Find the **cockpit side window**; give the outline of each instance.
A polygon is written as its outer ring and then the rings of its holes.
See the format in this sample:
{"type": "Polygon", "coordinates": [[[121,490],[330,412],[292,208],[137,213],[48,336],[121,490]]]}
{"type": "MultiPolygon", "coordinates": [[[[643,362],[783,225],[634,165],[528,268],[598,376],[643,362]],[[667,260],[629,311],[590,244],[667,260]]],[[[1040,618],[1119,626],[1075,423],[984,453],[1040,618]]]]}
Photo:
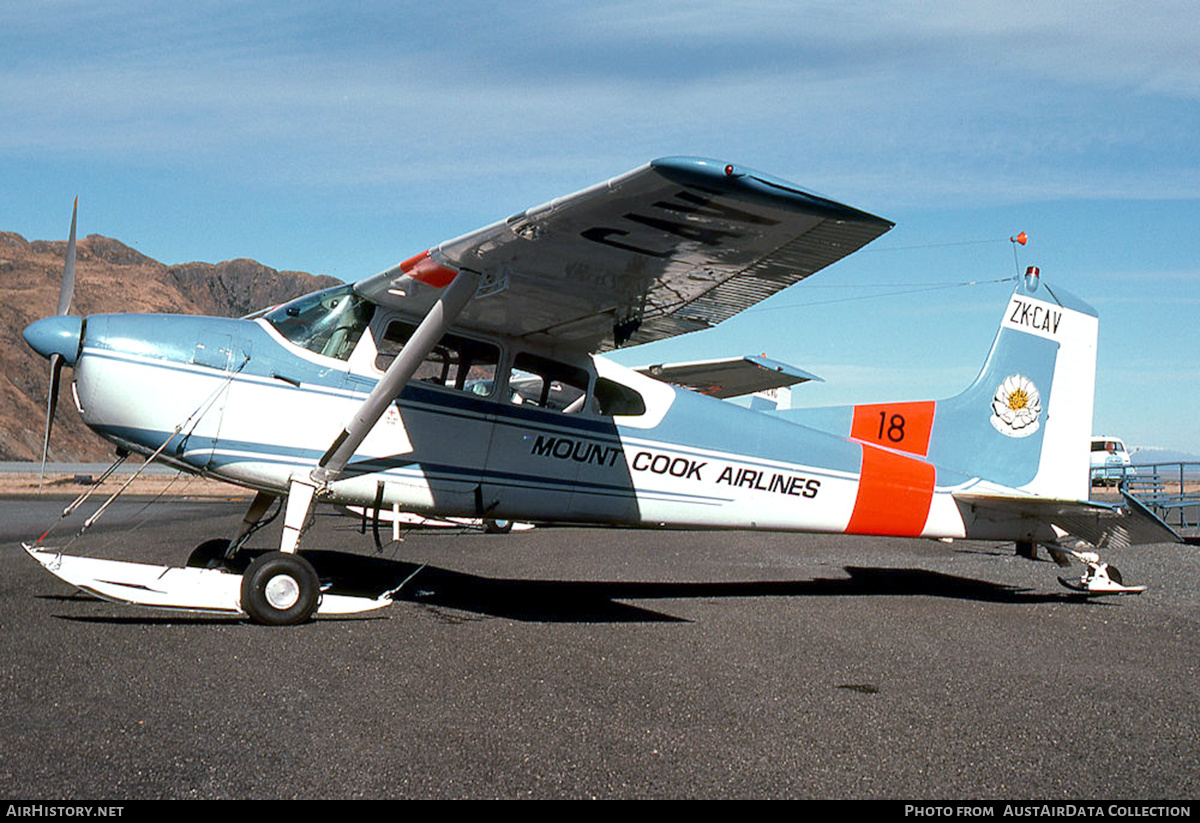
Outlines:
{"type": "Polygon", "coordinates": [[[349,284],[325,290],[301,297],[267,313],[264,318],[284,337],[293,343],[316,353],[343,361],[347,361],[373,316],[375,305],[357,295],[349,284]]]}
{"type": "MultiPolygon", "coordinates": [[[[417,369],[411,379],[486,397],[492,393],[499,361],[499,348],[495,345],[446,333],[417,369]]],[[[416,325],[399,319],[388,323],[378,347],[375,367],[385,371],[407,343],[416,329],[416,325]]]]}

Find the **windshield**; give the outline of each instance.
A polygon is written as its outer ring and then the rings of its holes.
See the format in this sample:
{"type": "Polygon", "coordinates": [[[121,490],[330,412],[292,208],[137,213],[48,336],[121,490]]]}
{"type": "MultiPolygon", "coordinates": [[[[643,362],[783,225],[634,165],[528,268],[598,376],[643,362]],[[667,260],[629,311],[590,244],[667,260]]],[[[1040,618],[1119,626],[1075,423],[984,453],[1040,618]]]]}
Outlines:
{"type": "Polygon", "coordinates": [[[374,305],[355,294],[351,285],[343,285],[304,296],[271,311],[264,317],[283,336],[297,345],[319,354],[341,360],[347,360],[373,316],[374,305]]]}

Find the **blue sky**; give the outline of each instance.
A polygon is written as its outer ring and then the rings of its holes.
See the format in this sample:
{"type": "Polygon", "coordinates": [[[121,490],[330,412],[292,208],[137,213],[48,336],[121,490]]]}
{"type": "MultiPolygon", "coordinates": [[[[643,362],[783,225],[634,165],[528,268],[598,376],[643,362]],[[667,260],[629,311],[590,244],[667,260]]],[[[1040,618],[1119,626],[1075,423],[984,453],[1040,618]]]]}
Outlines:
{"type": "Polygon", "coordinates": [[[768,2],[490,3],[278,2],[4,2],[0,4],[0,228],[39,240],[65,237],[72,197],[80,196],[80,232],[113,236],[166,263],[251,257],[270,266],[358,279],[471,229],[669,154],[707,155],[762,170],[895,221],[898,227],[865,250],[713,331],[622,357],[627,362],[766,352],[825,378],[797,390],[797,403],[822,404],[945,396],[965,387],[983,361],[1010,286],[994,282],[1030,265],[1100,310],[1101,332],[1095,429],[1138,446],[1200,451],[1200,147],[1200,8],[1191,0],[1134,2],[768,2]],[[1016,254],[1008,238],[1021,230],[1031,238],[1016,254]]]}

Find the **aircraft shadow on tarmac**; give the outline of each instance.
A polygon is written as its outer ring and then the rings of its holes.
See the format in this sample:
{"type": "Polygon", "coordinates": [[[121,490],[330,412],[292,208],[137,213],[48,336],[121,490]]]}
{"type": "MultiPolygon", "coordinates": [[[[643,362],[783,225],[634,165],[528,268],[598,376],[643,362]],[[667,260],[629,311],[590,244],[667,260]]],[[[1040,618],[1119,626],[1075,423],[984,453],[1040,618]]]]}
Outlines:
{"type": "MultiPolygon", "coordinates": [[[[710,582],[653,582],[530,580],[483,577],[438,567],[335,552],[305,551],[305,555],[334,593],[376,595],[400,587],[393,599],[431,607],[528,622],[689,622],[683,618],[635,605],[626,601],[730,598],[800,597],[924,596],[1000,604],[1061,603],[1079,598],[1069,593],[1039,593],[1017,587],[918,569],[866,567],[846,567],[847,578],[782,581],[710,582]]],[[[138,621],[136,617],[123,617],[115,621],[138,621]]]]}
{"type": "Polygon", "coordinates": [[[686,619],[632,604],[626,601],[652,600],[730,598],[883,596],[928,596],[996,603],[1028,603],[1061,602],[1070,595],[1032,593],[1026,590],[922,570],[846,567],[849,578],[796,581],[699,582],[620,582],[544,581],[486,578],[438,568],[425,567],[396,596],[397,600],[531,622],[686,622],[686,619]]]}

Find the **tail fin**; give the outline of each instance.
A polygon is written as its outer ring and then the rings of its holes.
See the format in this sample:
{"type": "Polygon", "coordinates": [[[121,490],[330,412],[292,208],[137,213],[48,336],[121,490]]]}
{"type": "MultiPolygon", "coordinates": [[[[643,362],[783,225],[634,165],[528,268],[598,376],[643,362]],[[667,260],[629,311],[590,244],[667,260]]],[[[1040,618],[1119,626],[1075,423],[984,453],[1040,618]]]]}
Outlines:
{"type": "MultiPolygon", "coordinates": [[[[788,419],[867,443],[924,458],[939,469],[1056,499],[1086,500],[1089,493],[1089,454],[1093,407],[1098,319],[1094,309],[1068,293],[1040,282],[1035,272],[1020,279],[1007,305],[990,352],[979,376],[963,393],[944,400],[857,405],[851,408],[800,410],[784,413],[788,419]]],[[[954,480],[939,473],[939,485],[954,480]]]]}
{"type": "Polygon", "coordinates": [[[973,384],[960,395],[938,403],[928,457],[933,464],[1049,498],[1084,500],[1090,495],[1089,465],[1099,319],[1094,309],[1069,293],[1040,282],[1035,273],[1022,278],[1011,296],[987,361],[973,384]]]}

